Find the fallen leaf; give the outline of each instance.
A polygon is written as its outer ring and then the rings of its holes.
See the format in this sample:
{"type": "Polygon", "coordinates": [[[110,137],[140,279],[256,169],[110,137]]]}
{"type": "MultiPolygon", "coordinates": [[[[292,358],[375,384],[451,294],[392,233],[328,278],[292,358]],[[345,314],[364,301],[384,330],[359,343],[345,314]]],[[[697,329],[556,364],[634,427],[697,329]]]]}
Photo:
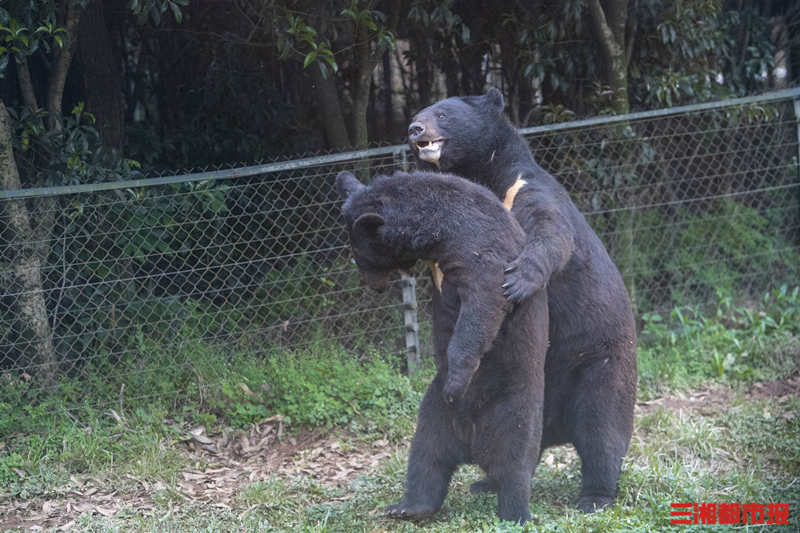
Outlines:
{"type": "Polygon", "coordinates": [[[95,510],[99,513],[108,518],[112,517],[116,514],[116,510],[112,510],[104,509],[96,506],[95,510]]]}
{"type": "Polygon", "coordinates": [[[638,402],[640,406],[641,405],[653,405],[663,403],[664,399],[663,396],[662,398],[658,398],[653,400],[646,401],[642,401],[638,402]]]}
{"type": "Polygon", "coordinates": [[[796,411],[792,410],[794,411],[789,411],[785,413],[784,413],[780,416],[786,419],[786,420],[790,420],[796,417],[796,411]]]}

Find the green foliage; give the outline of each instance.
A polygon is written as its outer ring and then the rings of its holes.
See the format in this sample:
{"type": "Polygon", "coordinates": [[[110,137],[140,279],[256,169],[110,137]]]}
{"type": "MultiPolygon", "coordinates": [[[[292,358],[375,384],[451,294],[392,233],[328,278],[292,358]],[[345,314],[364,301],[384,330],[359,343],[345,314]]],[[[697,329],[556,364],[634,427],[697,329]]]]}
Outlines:
{"type": "Polygon", "coordinates": [[[24,458],[18,453],[12,453],[10,454],[0,455],[0,487],[5,487],[17,482],[20,478],[20,475],[14,470],[21,470],[24,466],[24,458]]]}
{"type": "Polygon", "coordinates": [[[758,307],[736,306],[731,298],[719,295],[716,312],[713,316],[704,316],[700,309],[689,307],[675,307],[667,320],[658,314],[645,313],[642,318],[644,324],[639,352],[639,365],[640,383],[646,395],[652,390],[666,384],[682,388],[696,385],[706,379],[721,378],[727,381],[744,380],[750,381],[783,374],[800,365],[794,346],[800,341],[800,287],[788,292],[787,285],[767,293],[758,307]]]}
{"type": "Polygon", "coordinates": [[[768,19],[749,3],[737,9],[723,9],[723,3],[718,0],[702,0],[698,2],[686,2],[682,0],[646,0],[639,3],[637,34],[637,44],[631,59],[629,93],[632,101],[652,107],[670,106],[709,100],[732,94],[741,95],[764,88],[764,74],[774,67],[773,46],[770,41],[768,19]],[[745,32],[749,36],[743,43],[740,38],[745,32]]]}
{"type": "Polygon", "coordinates": [[[324,78],[337,73],[339,68],[333,48],[343,34],[347,35],[353,27],[356,31],[363,28],[367,32],[371,32],[368,38],[373,41],[380,52],[390,49],[395,50],[395,35],[384,24],[386,15],[374,9],[374,2],[362,0],[351,0],[349,4],[345,2],[337,2],[320,10],[322,16],[315,14],[319,31],[307,23],[305,19],[287,8],[282,9],[274,1],[273,10],[273,24],[276,34],[276,41],[280,59],[285,60],[293,55],[303,59],[303,68],[316,63],[324,78]],[[338,16],[333,15],[329,10],[339,10],[338,16]],[[362,4],[366,5],[361,9],[362,4]]]}
{"type": "Polygon", "coordinates": [[[57,15],[54,2],[48,2],[35,7],[32,3],[25,9],[20,10],[18,19],[13,17],[9,11],[0,7],[0,63],[0,79],[3,77],[11,55],[18,63],[28,56],[32,55],[41,47],[50,54],[54,42],[60,50],[68,45],[70,36],[65,28],[57,25],[57,15]]]}
{"type": "Polygon", "coordinates": [[[181,7],[187,7],[189,4],[189,0],[129,0],[128,7],[137,19],[137,23],[141,25],[146,23],[151,17],[156,26],[161,25],[161,16],[167,9],[171,10],[178,24],[182,23],[182,14],[181,7]]]}
{"type": "Polygon", "coordinates": [[[14,132],[12,140],[14,148],[25,156],[20,165],[20,173],[24,183],[33,186],[57,186],[130,180],[142,177],[138,163],[102,146],[97,130],[93,127],[96,117],[85,111],[82,101],[72,111],[70,115],[56,118],[61,127],[47,132],[42,121],[49,113],[41,109],[35,113],[26,107],[19,110],[7,108],[14,132]]]}

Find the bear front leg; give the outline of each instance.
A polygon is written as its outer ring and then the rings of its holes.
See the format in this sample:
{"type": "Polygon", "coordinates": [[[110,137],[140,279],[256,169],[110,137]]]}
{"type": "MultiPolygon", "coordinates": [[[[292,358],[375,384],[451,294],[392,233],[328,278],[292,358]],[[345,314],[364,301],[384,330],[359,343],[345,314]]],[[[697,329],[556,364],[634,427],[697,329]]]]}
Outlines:
{"type": "Polygon", "coordinates": [[[457,321],[447,348],[447,356],[448,370],[443,392],[445,401],[449,403],[457,402],[465,395],[474,374],[478,368],[482,357],[489,349],[497,336],[503,321],[511,307],[496,287],[486,287],[480,278],[465,280],[457,287],[461,303],[457,321]]]}
{"type": "Polygon", "coordinates": [[[451,406],[444,405],[442,401],[443,387],[443,380],[437,375],[427,391],[420,406],[417,427],[412,443],[406,479],[404,497],[399,503],[386,507],[385,512],[388,517],[408,519],[430,516],[441,508],[447,493],[451,478],[458,465],[469,461],[469,446],[456,435],[453,422],[455,411],[451,406]]]}
{"type": "Polygon", "coordinates": [[[502,286],[506,298],[515,303],[519,303],[526,300],[545,287],[551,276],[562,269],[567,264],[574,250],[574,238],[571,226],[557,208],[550,207],[538,209],[532,205],[532,213],[522,211],[526,208],[520,207],[513,211],[518,221],[527,234],[526,246],[518,257],[508,265],[504,271],[504,281],[502,286]]]}

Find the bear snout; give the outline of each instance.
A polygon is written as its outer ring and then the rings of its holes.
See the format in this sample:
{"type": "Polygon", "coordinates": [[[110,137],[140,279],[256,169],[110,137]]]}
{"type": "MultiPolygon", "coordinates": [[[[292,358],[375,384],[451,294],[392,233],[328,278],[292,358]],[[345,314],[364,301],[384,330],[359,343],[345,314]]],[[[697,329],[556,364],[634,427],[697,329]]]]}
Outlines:
{"type": "Polygon", "coordinates": [[[418,122],[413,122],[409,127],[408,131],[408,135],[410,139],[416,139],[424,133],[426,129],[422,123],[418,122]]]}
{"type": "Polygon", "coordinates": [[[387,290],[389,282],[389,277],[388,273],[384,273],[362,270],[361,273],[364,283],[371,289],[379,293],[383,293],[387,290]]]}

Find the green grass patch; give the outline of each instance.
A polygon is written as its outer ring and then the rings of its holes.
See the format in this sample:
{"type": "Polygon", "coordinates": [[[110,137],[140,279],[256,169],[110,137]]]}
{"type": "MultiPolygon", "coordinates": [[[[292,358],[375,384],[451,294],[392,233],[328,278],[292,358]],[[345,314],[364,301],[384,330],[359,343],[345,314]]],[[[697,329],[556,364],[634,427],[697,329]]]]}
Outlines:
{"type": "Polygon", "coordinates": [[[767,293],[761,302],[747,306],[735,304],[731,298],[719,296],[715,313],[707,317],[692,307],[675,307],[668,318],[657,314],[644,314],[643,319],[644,325],[638,348],[640,387],[641,395],[646,398],[657,393],[663,387],[689,388],[711,379],[727,382],[749,382],[776,378],[787,374],[800,365],[800,288],[789,289],[784,286],[767,293]]]}

